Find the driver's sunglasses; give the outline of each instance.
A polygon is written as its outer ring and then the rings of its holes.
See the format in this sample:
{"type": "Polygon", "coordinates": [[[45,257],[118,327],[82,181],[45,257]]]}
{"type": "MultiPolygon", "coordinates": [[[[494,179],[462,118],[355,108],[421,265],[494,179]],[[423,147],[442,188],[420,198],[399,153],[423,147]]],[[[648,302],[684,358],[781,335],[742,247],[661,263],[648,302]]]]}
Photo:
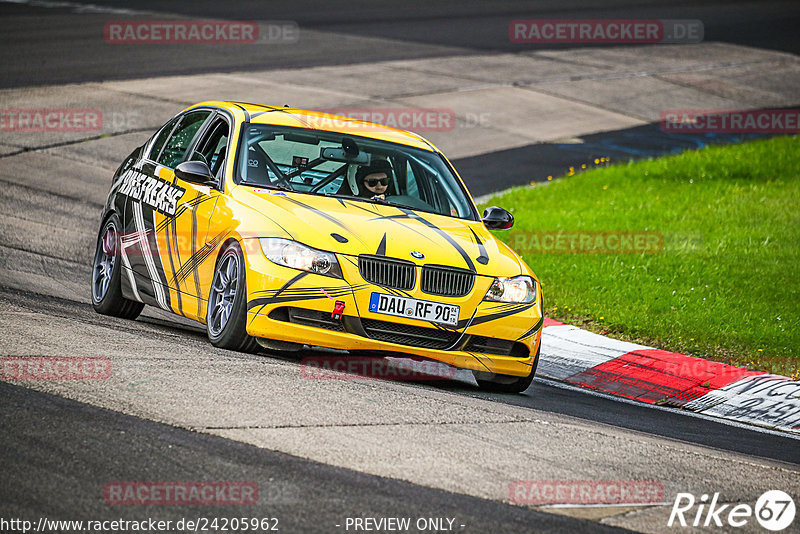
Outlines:
{"type": "Polygon", "coordinates": [[[389,178],[383,178],[381,179],[367,179],[363,182],[370,187],[376,187],[380,182],[380,185],[384,186],[388,186],[389,182],[389,178]]]}

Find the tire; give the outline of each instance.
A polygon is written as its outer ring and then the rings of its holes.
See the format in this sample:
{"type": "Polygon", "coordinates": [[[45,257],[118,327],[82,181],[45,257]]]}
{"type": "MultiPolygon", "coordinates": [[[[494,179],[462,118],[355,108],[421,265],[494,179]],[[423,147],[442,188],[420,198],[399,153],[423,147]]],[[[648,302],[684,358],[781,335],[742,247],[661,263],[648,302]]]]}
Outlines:
{"type": "Polygon", "coordinates": [[[532,365],[530,374],[523,377],[512,376],[480,371],[472,371],[478,385],[481,389],[488,392],[509,393],[521,393],[528,389],[533,381],[538,364],[541,345],[541,340],[532,365]]]}
{"type": "Polygon", "coordinates": [[[246,273],[243,254],[238,242],[230,242],[219,256],[209,294],[206,322],[208,338],[215,347],[236,351],[252,353],[258,352],[259,346],[255,339],[246,332],[246,273]]]}
{"type": "Polygon", "coordinates": [[[143,303],[127,299],[123,296],[121,286],[121,274],[122,268],[119,251],[119,237],[121,225],[117,214],[111,214],[104,222],[99,233],[93,264],[92,279],[92,304],[96,312],[105,315],[134,320],[141,312],[144,307],[143,303]]]}

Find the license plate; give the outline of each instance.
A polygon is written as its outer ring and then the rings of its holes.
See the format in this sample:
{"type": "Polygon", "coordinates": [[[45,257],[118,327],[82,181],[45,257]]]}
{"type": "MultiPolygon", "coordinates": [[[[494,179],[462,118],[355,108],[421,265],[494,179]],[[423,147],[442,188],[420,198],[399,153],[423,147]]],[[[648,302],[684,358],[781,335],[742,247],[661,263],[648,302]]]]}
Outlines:
{"type": "Polygon", "coordinates": [[[460,306],[386,294],[372,292],[368,311],[372,312],[427,321],[453,326],[457,325],[460,310],[460,306]]]}

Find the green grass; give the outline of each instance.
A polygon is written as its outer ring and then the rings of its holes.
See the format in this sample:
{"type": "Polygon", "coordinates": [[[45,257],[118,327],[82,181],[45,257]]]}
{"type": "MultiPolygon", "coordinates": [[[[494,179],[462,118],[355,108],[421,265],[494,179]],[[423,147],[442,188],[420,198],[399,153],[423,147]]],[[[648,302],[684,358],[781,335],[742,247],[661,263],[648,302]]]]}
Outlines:
{"type": "Polygon", "coordinates": [[[513,212],[517,223],[511,231],[494,234],[513,246],[515,232],[548,231],[645,231],[663,234],[665,244],[660,252],[632,254],[542,253],[519,251],[542,282],[547,316],[615,337],[678,352],[797,377],[800,358],[800,139],[796,136],[761,140],[738,145],[715,146],[674,156],[591,169],[541,184],[516,188],[492,198],[486,205],[499,205],[513,212]]]}

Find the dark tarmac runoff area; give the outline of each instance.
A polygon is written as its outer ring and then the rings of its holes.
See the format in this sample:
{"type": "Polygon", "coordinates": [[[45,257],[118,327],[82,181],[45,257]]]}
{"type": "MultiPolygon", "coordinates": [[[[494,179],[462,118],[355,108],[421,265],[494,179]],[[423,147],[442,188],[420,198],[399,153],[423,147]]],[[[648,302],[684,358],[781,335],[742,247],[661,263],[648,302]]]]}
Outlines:
{"type": "MultiPolygon", "coordinates": [[[[89,2],[0,3],[0,32],[3,42],[0,59],[5,68],[0,87],[11,87],[145,77],[175,74],[334,65],[484,52],[518,52],[533,49],[509,40],[509,22],[518,19],[692,19],[703,21],[704,40],[796,53],[800,52],[800,4],[794,1],[766,2],[708,1],[704,2],[554,1],[537,2],[523,1],[474,2],[413,0],[400,3],[388,1],[322,2],[307,0],[295,2],[227,2],[199,1],[188,4],[176,2],[137,1],[117,2],[100,0],[89,2]],[[168,14],[182,17],[266,21],[291,21],[313,34],[288,47],[206,47],[152,45],[145,47],[97,46],[94,40],[109,20],[154,18],[154,14],[168,14]],[[99,7],[81,9],[81,4],[99,7]]],[[[535,49],[574,47],[544,44],[535,49]]]]}

